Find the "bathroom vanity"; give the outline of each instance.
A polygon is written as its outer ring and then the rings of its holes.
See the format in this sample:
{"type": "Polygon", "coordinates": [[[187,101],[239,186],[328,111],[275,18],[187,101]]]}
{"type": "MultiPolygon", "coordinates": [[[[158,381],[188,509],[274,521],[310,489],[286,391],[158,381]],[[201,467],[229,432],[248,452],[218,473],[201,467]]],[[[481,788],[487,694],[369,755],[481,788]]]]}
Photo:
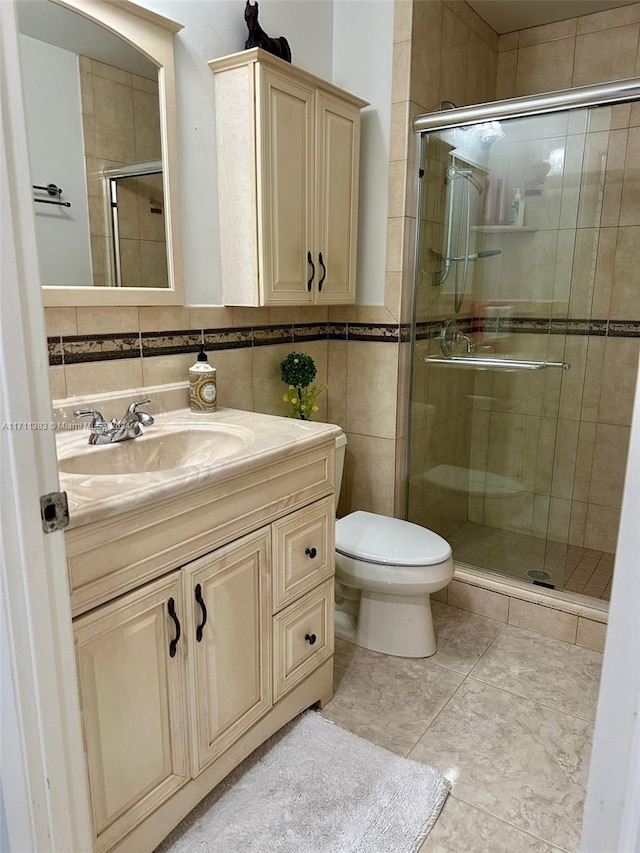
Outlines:
{"type": "MultiPolygon", "coordinates": [[[[61,486],[69,496],[70,522],[65,535],[84,740],[96,851],[151,851],[194,806],[249,753],[303,709],[331,699],[333,670],[334,448],[338,427],[225,409],[199,416],[188,411],[186,385],[173,385],[99,398],[108,418],[140,394],[151,398],[155,422],[141,437],[112,446],[89,446],[86,431],[60,434],[58,446],[61,486]]],[[[57,419],[70,419],[78,403],[99,409],[97,398],[64,402],[56,411],[57,419]]]]}

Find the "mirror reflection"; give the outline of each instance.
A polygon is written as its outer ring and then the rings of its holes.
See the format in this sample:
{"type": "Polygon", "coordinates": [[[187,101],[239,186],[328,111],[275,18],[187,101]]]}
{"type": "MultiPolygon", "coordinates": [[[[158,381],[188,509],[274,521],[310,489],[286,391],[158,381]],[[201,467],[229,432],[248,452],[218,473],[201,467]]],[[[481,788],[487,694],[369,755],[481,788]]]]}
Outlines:
{"type": "Polygon", "coordinates": [[[157,66],[128,44],[93,21],[46,0],[18,4],[21,59],[39,260],[43,285],[54,286],[168,288],[164,189],[157,66]]]}

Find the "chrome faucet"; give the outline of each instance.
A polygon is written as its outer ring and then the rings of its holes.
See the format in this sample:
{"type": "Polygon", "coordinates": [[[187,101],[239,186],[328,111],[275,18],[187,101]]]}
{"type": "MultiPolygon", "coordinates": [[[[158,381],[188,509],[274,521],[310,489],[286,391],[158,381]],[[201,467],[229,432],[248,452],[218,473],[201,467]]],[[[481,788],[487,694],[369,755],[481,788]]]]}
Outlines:
{"type": "Polygon", "coordinates": [[[73,413],[76,418],[91,417],[89,444],[98,445],[114,443],[135,438],[142,434],[141,426],[151,426],[154,422],[154,417],[147,412],[139,411],[137,407],[151,403],[149,398],[141,401],[131,403],[123,419],[118,422],[114,417],[109,425],[98,410],[77,410],[73,413]]]}

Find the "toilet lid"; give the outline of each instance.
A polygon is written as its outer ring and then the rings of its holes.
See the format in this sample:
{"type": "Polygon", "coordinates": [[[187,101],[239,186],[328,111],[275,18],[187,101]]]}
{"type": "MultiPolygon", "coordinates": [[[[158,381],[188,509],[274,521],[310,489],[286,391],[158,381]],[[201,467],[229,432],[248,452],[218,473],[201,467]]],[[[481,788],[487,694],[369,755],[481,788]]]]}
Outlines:
{"type": "Polygon", "coordinates": [[[451,547],[447,541],[432,531],[410,522],[403,520],[362,511],[358,511],[336,521],[336,550],[341,554],[366,561],[388,565],[397,564],[407,566],[432,565],[446,561],[451,555],[451,547]]]}

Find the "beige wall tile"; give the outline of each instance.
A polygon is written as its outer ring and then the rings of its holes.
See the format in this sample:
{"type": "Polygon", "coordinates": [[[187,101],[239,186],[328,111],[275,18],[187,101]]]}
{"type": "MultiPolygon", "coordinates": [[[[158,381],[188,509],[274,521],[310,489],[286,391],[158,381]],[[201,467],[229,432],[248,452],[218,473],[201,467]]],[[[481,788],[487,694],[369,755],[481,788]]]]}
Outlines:
{"type": "Polygon", "coordinates": [[[627,226],[618,229],[611,297],[609,308],[609,316],[614,319],[618,319],[635,316],[638,301],[637,286],[637,272],[640,267],[640,226],[627,226]]]}
{"type": "Polygon", "coordinates": [[[618,228],[601,228],[599,232],[597,260],[592,304],[591,309],[591,316],[595,318],[606,318],[610,316],[609,312],[614,269],[617,248],[618,228]]]}
{"type": "Polygon", "coordinates": [[[394,43],[393,50],[392,100],[394,103],[408,101],[410,97],[411,71],[411,42],[407,41],[394,43]]]}
{"type": "Polygon", "coordinates": [[[579,425],[577,420],[559,419],[557,423],[557,435],[554,459],[552,488],[551,493],[554,497],[570,499],[572,497],[578,445],[579,425]]]}
{"type": "Polygon", "coordinates": [[[589,499],[591,503],[617,508],[621,507],[624,482],[628,452],[630,431],[629,427],[604,423],[600,423],[596,425],[590,493],[589,499]]]}
{"type": "Polygon", "coordinates": [[[499,52],[504,52],[517,49],[519,45],[519,38],[520,34],[518,30],[512,32],[499,35],[499,43],[498,48],[499,52]]]}
{"type": "Polygon", "coordinates": [[[600,652],[604,652],[607,624],[587,619],[583,617],[578,617],[576,644],[582,647],[594,650],[600,652]]]}
{"type": "Polygon", "coordinates": [[[402,160],[407,159],[409,131],[409,103],[405,100],[392,103],[391,114],[390,143],[390,161],[402,160]]]}
{"type": "Polygon", "coordinates": [[[253,382],[254,356],[255,350],[251,348],[240,348],[228,350],[213,350],[208,353],[209,361],[217,369],[218,406],[226,407],[248,411],[254,411],[254,389],[253,382]]]}
{"type": "Polygon", "coordinates": [[[69,365],[65,366],[65,373],[68,396],[84,396],[104,392],[122,390],[130,388],[138,388],[143,387],[142,358],[137,358],[108,361],[101,361],[69,365]]]}
{"type": "Polygon", "coordinates": [[[568,362],[571,366],[569,370],[563,370],[561,377],[561,390],[559,412],[559,417],[575,420],[580,420],[582,407],[583,385],[587,359],[588,341],[587,336],[568,336],[565,343],[564,360],[568,362]]]}
{"type": "Polygon", "coordinates": [[[575,644],[577,628],[578,616],[514,598],[510,598],[508,622],[512,625],[533,631],[539,634],[575,644]]]}
{"type": "Polygon", "coordinates": [[[48,368],[50,393],[52,400],[62,399],[67,397],[66,380],[63,366],[52,366],[48,368]]]}
{"type": "Polygon", "coordinates": [[[516,95],[522,95],[551,91],[570,87],[573,65],[574,39],[570,38],[530,46],[519,50],[518,55],[516,86],[516,95]]]}
{"type": "Polygon", "coordinates": [[[635,72],[639,30],[638,23],[577,36],[575,44],[575,59],[571,86],[578,86],[599,83],[633,76],[635,72]]]}
{"type": "Polygon", "coordinates": [[[524,29],[519,31],[519,47],[521,48],[533,45],[571,37],[575,36],[577,27],[577,18],[568,19],[549,24],[524,29]]]}
{"type": "Polygon", "coordinates": [[[596,432],[596,424],[592,422],[582,421],[580,425],[577,452],[573,497],[575,501],[588,502],[590,493],[593,460],[596,432]]]}
{"type": "Polygon", "coordinates": [[[607,154],[605,183],[600,224],[604,227],[611,226],[617,226],[619,222],[625,172],[625,164],[628,139],[628,131],[624,129],[610,130],[607,154]]]}
{"type": "Polygon", "coordinates": [[[640,127],[634,127],[629,129],[624,172],[624,181],[622,194],[619,224],[624,226],[629,225],[640,225],[640,127]]]}
{"type": "Polygon", "coordinates": [[[342,514],[358,510],[363,510],[392,516],[394,507],[395,451],[395,440],[347,433],[347,442],[345,461],[345,476],[340,502],[342,514]]]}
{"type": "MultiPolygon", "coordinates": [[[[389,324],[394,325],[398,324],[398,320],[386,306],[378,305],[357,305],[357,322],[362,323],[389,324]]],[[[396,275],[400,275],[388,273],[387,276],[396,275]]]]}
{"type": "Polygon", "coordinates": [[[588,342],[585,375],[582,403],[582,420],[589,421],[597,421],[600,403],[600,397],[602,389],[602,376],[606,342],[604,337],[589,337],[588,342]]]}
{"type": "Polygon", "coordinates": [[[186,330],[191,328],[190,321],[189,309],[185,307],[177,306],[165,307],[139,307],[139,313],[140,331],[153,331],[186,330]]]}
{"type": "Polygon", "coordinates": [[[346,422],[347,393],[346,395],[347,384],[346,380],[347,374],[347,342],[343,341],[331,340],[328,347],[328,422],[340,425],[344,430],[346,422]]]}
{"type": "Polygon", "coordinates": [[[589,503],[585,528],[584,547],[609,553],[615,553],[616,549],[620,514],[620,509],[589,503]]]}
{"type": "Polygon", "coordinates": [[[346,427],[348,432],[394,439],[396,427],[396,401],[398,366],[398,347],[394,344],[348,341],[347,346],[347,402],[346,427]]]}
{"type": "Polygon", "coordinates": [[[388,213],[389,217],[403,217],[408,211],[405,210],[405,205],[406,161],[392,161],[389,165],[389,190],[388,213]]]}
{"type": "Polygon", "coordinates": [[[177,382],[188,382],[188,370],[196,360],[196,353],[178,354],[143,357],[142,362],[143,386],[151,386],[177,382]]]}
{"type": "Polygon", "coordinates": [[[386,271],[402,271],[404,229],[405,219],[402,217],[395,217],[388,220],[386,264],[386,271]]]}
{"type": "Polygon", "coordinates": [[[227,328],[233,326],[232,308],[224,307],[189,306],[189,329],[196,329],[227,328]]]}
{"type": "Polygon", "coordinates": [[[453,580],[448,588],[447,604],[488,617],[504,623],[508,622],[509,602],[509,597],[498,593],[455,580],[453,580]]]}
{"type": "Polygon", "coordinates": [[[268,325],[269,321],[269,312],[267,308],[263,307],[232,307],[232,313],[233,325],[240,327],[248,327],[268,325]]]}
{"type": "Polygon", "coordinates": [[[78,333],[76,308],[72,307],[45,307],[45,313],[46,333],[48,337],[53,337],[74,335],[78,333]]]}
{"type": "Polygon", "coordinates": [[[584,542],[588,504],[573,500],[572,504],[570,525],[569,534],[569,544],[584,547],[584,542]]]}
{"type": "Polygon", "coordinates": [[[77,330],[78,335],[91,334],[137,333],[139,329],[138,307],[78,307],[76,311],[77,317],[77,330]]]}
{"type": "Polygon", "coordinates": [[[414,5],[412,0],[395,0],[394,7],[394,42],[405,41],[411,39],[412,26],[415,15],[414,12],[414,5]]]}
{"type": "Polygon", "coordinates": [[[604,423],[630,425],[633,407],[640,352],[640,341],[636,338],[606,338],[602,375],[602,387],[607,391],[601,395],[598,411],[598,420],[604,423]]]}
{"type": "Polygon", "coordinates": [[[615,28],[640,21],[640,4],[636,3],[586,15],[580,16],[577,20],[577,30],[578,34],[594,32],[601,30],[615,28]]]}
{"type": "Polygon", "coordinates": [[[571,509],[571,500],[562,498],[551,498],[550,503],[548,526],[546,530],[542,533],[553,541],[567,543],[569,538],[570,531],[571,509]]]}

